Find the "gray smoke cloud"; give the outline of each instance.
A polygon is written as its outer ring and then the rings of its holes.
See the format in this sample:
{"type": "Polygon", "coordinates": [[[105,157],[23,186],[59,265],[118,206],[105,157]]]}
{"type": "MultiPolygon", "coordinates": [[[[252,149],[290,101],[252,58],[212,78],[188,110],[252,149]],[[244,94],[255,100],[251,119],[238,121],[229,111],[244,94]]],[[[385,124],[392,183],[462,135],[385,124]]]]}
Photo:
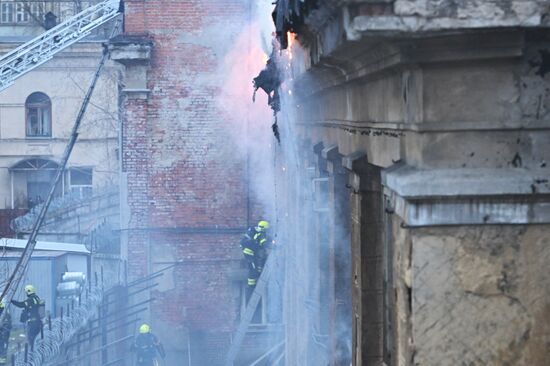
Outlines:
{"type": "MultiPolygon", "coordinates": [[[[233,47],[226,55],[224,65],[224,90],[219,99],[220,106],[231,118],[226,121],[232,145],[237,146],[239,158],[248,158],[249,173],[247,178],[251,193],[275,227],[280,257],[270,283],[268,291],[268,321],[285,324],[286,335],[294,335],[286,345],[286,364],[313,365],[324,365],[328,363],[331,348],[328,335],[330,326],[338,337],[339,351],[347,355],[351,354],[351,313],[348,319],[338,319],[335,324],[329,325],[330,305],[327,300],[329,277],[335,273],[329,273],[328,256],[329,234],[344,247],[350,243],[349,234],[345,224],[346,218],[337,217],[331,221],[323,210],[328,207],[329,199],[325,181],[315,170],[312,146],[316,141],[306,147],[302,145],[303,128],[296,114],[299,104],[293,91],[294,74],[304,72],[295,68],[307,54],[291,36],[289,51],[276,52],[278,66],[285,80],[281,88],[281,99],[282,109],[278,116],[282,142],[277,144],[270,127],[274,119],[264,92],[258,91],[256,103],[252,102],[252,80],[265,66],[265,62],[270,54],[274,28],[271,17],[273,6],[270,1],[258,1],[252,14],[252,19],[239,34],[233,47]],[[334,227],[328,228],[329,222],[336,223],[334,227]]],[[[345,273],[340,274],[349,281],[351,277],[351,257],[340,255],[338,265],[345,273]]],[[[281,340],[280,335],[272,338],[272,346],[278,344],[281,340]]]]}

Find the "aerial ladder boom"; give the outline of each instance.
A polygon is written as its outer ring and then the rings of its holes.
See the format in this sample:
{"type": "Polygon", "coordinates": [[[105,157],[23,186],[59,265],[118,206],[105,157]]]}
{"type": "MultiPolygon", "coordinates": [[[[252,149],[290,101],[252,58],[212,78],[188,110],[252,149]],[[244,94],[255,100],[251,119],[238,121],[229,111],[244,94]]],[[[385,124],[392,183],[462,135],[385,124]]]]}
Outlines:
{"type": "Polygon", "coordinates": [[[89,35],[91,31],[112,19],[122,12],[122,0],[106,0],[87,8],[64,22],[45,32],[39,36],[23,44],[0,58],[0,91],[10,86],[19,77],[48,61],[57,53],[89,35]]]}

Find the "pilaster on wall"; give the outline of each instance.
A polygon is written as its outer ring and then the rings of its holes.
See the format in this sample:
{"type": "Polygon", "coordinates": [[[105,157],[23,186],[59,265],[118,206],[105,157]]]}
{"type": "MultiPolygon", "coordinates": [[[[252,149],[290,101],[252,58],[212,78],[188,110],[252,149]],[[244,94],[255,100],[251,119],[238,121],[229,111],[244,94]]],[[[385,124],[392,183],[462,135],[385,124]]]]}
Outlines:
{"type": "MultiPolygon", "coordinates": [[[[313,180],[314,198],[315,228],[314,233],[319,250],[319,275],[320,279],[319,288],[319,301],[320,305],[319,316],[319,332],[324,335],[329,335],[331,330],[331,319],[330,315],[332,311],[330,305],[334,298],[333,293],[334,287],[333,272],[331,272],[333,255],[328,254],[333,252],[329,244],[329,226],[328,189],[328,182],[327,161],[321,156],[325,145],[321,142],[313,145],[315,173],[313,180]]],[[[328,348],[327,354],[331,353],[332,349],[328,348]]]]}
{"type": "Polygon", "coordinates": [[[151,58],[151,54],[153,46],[152,41],[145,36],[135,36],[123,35],[110,40],[109,49],[111,55],[111,59],[124,65],[125,68],[122,91],[129,99],[147,99],[150,91],[147,86],[147,72],[149,68],[151,58]]]}
{"type": "Polygon", "coordinates": [[[342,165],[342,155],[338,152],[338,147],[334,145],[323,149],[321,153],[327,164],[328,180],[328,217],[329,222],[328,231],[329,291],[331,297],[329,315],[329,333],[331,337],[331,354],[334,355],[331,361],[331,365],[345,364],[351,362],[351,347],[348,343],[351,335],[351,285],[350,281],[351,269],[350,256],[349,209],[348,191],[346,187],[347,173],[342,165]]]}
{"type": "Polygon", "coordinates": [[[351,213],[351,248],[352,256],[353,348],[354,352],[353,366],[380,364],[384,359],[384,328],[385,323],[384,310],[384,248],[382,238],[383,225],[382,214],[382,189],[380,179],[380,168],[369,163],[366,154],[359,152],[346,156],[342,160],[343,166],[349,170],[349,178],[351,213]]]}
{"type": "Polygon", "coordinates": [[[109,45],[111,59],[125,65],[122,81],[120,105],[122,125],[120,133],[121,151],[121,182],[120,186],[121,196],[120,210],[121,214],[121,248],[122,256],[127,259],[130,254],[133,259],[128,265],[128,276],[129,280],[145,275],[148,267],[148,237],[144,231],[148,224],[148,166],[149,162],[148,113],[148,104],[149,90],[147,86],[147,73],[151,56],[152,44],[150,40],[145,37],[125,36],[123,35],[112,40],[109,45]]]}

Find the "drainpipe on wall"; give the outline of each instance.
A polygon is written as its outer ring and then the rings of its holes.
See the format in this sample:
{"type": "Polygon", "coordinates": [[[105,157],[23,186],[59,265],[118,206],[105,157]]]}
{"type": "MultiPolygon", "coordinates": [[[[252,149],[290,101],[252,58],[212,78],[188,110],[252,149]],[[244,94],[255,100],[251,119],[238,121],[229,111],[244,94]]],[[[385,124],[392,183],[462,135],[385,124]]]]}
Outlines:
{"type": "Polygon", "coordinates": [[[190,366],[192,365],[191,352],[191,347],[190,336],[191,332],[189,330],[188,333],[187,339],[188,355],[188,366],[190,366]]]}

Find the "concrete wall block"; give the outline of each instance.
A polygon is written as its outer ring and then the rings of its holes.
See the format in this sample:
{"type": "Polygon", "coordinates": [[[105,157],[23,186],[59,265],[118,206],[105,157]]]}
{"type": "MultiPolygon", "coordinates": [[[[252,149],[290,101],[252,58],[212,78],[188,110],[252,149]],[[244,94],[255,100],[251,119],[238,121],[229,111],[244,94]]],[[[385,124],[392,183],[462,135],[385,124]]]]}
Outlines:
{"type": "Polygon", "coordinates": [[[549,288],[543,284],[548,283],[548,273],[544,269],[550,257],[549,241],[543,233],[548,230],[548,226],[519,227],[492,226],[418,230],[413,231],[413,301],[412,328],[416,353],[414,361],[420,364],[431,364],[452,365],[462,362],[481,363],[485,365],[503,365],[544,364],[550,352],[542,337],[536,335],[549,334],[548,320],[549,288]]]}
{"type": "Polygon", "coordinates": [[[396,0],[394,6],[395,14],[402,16],[419,16],[425,18],[448,18],[480,20],[478,21],[500,19],[500,20],[511,19],[517,19],[518,23],[528,22],[534,17],[540,17],[544,3],[543,1],[503,0],[471,0],[459,2],[448,0],[396,0]]]}

